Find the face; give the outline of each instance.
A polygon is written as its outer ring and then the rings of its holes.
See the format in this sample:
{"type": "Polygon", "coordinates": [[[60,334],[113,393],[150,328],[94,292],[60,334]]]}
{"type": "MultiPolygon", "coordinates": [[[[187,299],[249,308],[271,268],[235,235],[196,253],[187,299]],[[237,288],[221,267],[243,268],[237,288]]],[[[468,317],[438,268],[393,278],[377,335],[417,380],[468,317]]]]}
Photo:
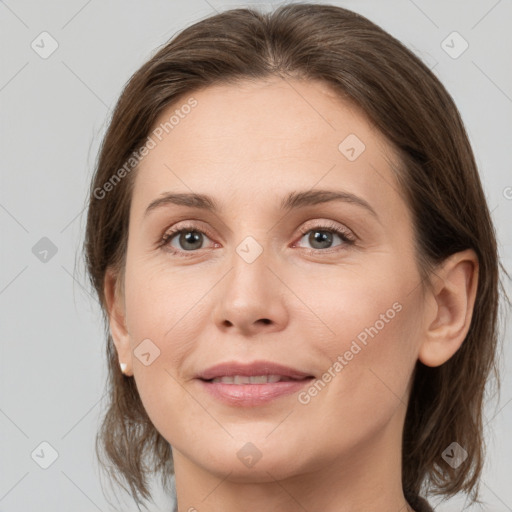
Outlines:
{"type": "MultiPolygon", "coordinates": [[[[396,157],[383,135],[358,111],[322,83],[275,80],[209,87],[190,95],[197,102],[193,108],[181,109],[179,119],[145,156],[135,178],[130,216],[123,299],[118,301],[123,325],[116,327],[115,340],[121,361],[126,362],[152,423],[172,446],[175,458],[214,474],[243,480],[287,477],[351,459],[352,467],[386,442],[398,450],[411,376],[418,354],[422,299],[419,273],[415,260],[411,214],[401,195],[390,163],[396,157]],[[206,382],[198,376],[241,374],[253,362],[268,362],[286,366],[294,380],[286,380],[286,369],[264,365],[248,369],[257,375],[280,375],[277,384],[234,377],[234,382],[206,382]],[[209,196],[209,209],[199,201],[178,199],[177,194],[209,196]],[[207,374],[203,372],[221,363],[244,365],[207,374]]],[[[187,98],[162,113],[156,128],[187,102],[187,98]]]]}

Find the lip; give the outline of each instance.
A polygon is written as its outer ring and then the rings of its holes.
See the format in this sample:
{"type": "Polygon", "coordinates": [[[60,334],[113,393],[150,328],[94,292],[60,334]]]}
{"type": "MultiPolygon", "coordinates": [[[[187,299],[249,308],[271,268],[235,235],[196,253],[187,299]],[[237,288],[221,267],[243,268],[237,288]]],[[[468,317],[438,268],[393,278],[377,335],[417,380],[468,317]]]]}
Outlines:
{"type": "Polygon", "coordinates": [[[227,362],[210,367],[196,376],[199,385],[219,401],[232,406],[245,407],[252,407],[266,404],[276,399],[296,392],[311,382],[313,376],[299,370],[268,361],[257,361],[250,363],[227,362]],[[284,381],[269,383],[239,384],[215,383],[209,380],[219,377],[237,375],[246,376],[269,375],[279,375],[297,380],[284,381]]]}
{"type": "Polygon", "coordinates": [[[239,375],[244,376],[273,375],[279,375],[290,378],[297,379],[303,379],[307,377],[312,377],[312,375],[291,367],[284,366],[280,364],[268,361],[261,360],[248,363],[241,363],[233,361],[221,363],[211,367],[199,373],[196,378],[204,380],[210,380],[218,377],[239,375]]]}
{"type": "Polygon", "coordinates": [[[313,378],[305,378],[301,380],[286,381],[274,383],[256,384],[237,384],[215,383],[198,379],[197,381],[201,387],[216,399],[230,406],[247,407],[253,407],[266,404],[274,400],[299,391],[311,382],[313,378]]]}

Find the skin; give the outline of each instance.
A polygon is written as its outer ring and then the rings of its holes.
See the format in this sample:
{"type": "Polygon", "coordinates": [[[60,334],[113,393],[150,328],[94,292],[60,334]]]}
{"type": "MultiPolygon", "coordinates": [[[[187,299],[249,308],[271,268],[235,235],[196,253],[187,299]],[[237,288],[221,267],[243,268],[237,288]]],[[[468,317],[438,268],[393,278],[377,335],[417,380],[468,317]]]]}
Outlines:
{"type": "MultiPolygon", "coordinates": [[[[458,350],[468,330],[476,292],[478,263],[472,250],[454,255],[436,270],[432,290],[423,290],[413,248],[413,228],[410,211],[399,191],[390,163],[397,160],[389,143],[356,108],[343,101],[322,82],[275,79],[209,87],[192,94],[199,104],[141,161],[133,191],[124,284],[109,270],[105,283],[111,330],[120,360],[127,365],[126,374],[134,377],[144,405],[157,430],[173,447],[179,510],[204,512],[321,510],[331,512],[374,510],[396,512],[408,510],[401,487],[401,439],[412,375],[417,359],[432,367],[444,363],[458,350]],[[243,408],[222,404],[201,388],[196,373],[220,362],[266,359],[294,367],[320,378],[365,328],[372,326],[397,302],[402,308],[307,404],[299,403],[297,392],[257,407],[243,408]],[[376,216],[357,204],[339,201],[307,206],[287,212],[279,211],[280,200],[292,191],[341,190],[361,197],[374,209],[376,216]],[[222,207],[216,214],[187,206],[168,204],[143,215],[149,204],[164,192],[207,193],[222,207]],[[165,233],[186,223],[205,233],[191,252],[177,234],[168,244],[189,257],[176,256],[158,244],[165,233]],[[337,147],[351,133],[365,143],[365,150],[352,162],[337,147]],[[249,264],[235,250],[247,236],[253,236],[264,252],[249,264]],[[134,354],[134,349],[147,338],[159,348],[161,354],[147,367],[134,354]],[[257,447],[262,457],[251,467],[242,464],[236,453],[249,441],[257,447]],[[331,231],[320,229],[326,221],[352,234],[356,242],[348,244],[331,231]],[[333,238],[323,245],[311,237],[317,229],[333,238]]],[[[179,105],[172,105],[157,122],[165,121],[179,105]]]]}

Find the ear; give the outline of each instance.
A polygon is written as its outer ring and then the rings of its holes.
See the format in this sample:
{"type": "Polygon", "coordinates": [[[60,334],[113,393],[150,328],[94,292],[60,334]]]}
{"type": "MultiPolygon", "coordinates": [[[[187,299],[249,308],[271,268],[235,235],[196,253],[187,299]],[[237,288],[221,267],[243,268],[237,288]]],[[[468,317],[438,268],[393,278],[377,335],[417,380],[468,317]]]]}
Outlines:
{"type": "Polygon", "coordinates": [[[124,363],[126,367],[124,374],[128,376],[133,376],[133,365],[129,334],[126,325],[125,309],[121,283],[119,274],[112,269],[107,269],[105,276],[104,287],[104,292],[111,334],[118,354],[119,363],[124,363]]]}
{"type": "Polygon", "coordinates": [[[433,280],[433,290],[429,291],[432,307],[426,309],[428,315],[426,332],[424,332],[424,339],[421,345],[418,357],[423,364],[432,367],[440,366],[451,358],[461,346],[468,332],[473,312],[477,289],[479,268],[477,255],[473,250],[469,249],[452,255],[446,259],[435,273],[433,280]]]}

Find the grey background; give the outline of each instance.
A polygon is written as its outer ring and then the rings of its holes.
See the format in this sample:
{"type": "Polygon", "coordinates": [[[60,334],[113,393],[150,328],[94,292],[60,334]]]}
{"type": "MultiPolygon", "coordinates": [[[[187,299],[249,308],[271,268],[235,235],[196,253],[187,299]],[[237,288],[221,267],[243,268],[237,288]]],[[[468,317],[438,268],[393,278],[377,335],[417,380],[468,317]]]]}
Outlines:
{"type": "MultiPolygon", "coordinates": [[[[100,0],[44,1],[0,1],[1,95],[0,268],[1,349],[0,358],[0,512],[37,511],[42,512],[112,510],[103,496],[99,471],[94,456],[93,443],[100,416],[105,375],[104,348],[100,310],[86,281],[80,252],[85,222],[84,206],[87,188],[109,112],[130,75],[174,34],[195,21],[227,8],[258,4],[210,0],[170,1],[100,0]],[[58,49],[45,60],[30,46],[46,30],[58,42],[58,49]],[[58,452],[58,459],[47,469],[42,469],[31,456],[35,449],[41,463],[51,453],[38,447],[45,440],[58,452]]],[[[360,12],[401,40],[431,67],[452,95],[461,112],[475,152],[488,201],[497,228],[501,254],[507,270],[512,272],[512,179],[510,153],[512,126],[512,4],[511,0],[433,1],[420,0],[360,1],[329,2],[360,12]],[[455,30],[470,44],[467,50],[456,59],[447,54],[440,44],[455,30]]],[[[510,334],[506,335],[502,359],[503,389],[499,403],[492,403],[486,411],[488,454],[482,486],[486,506],[467,509],[497,512],[512,511],[512,394],[510,334]]],[[[454,498],[435,507],[440,512],[463,510],[464,499],[454,498]]],[[[171,510],[156,486],[157,510],[171,510]]],[[[126,511],[137,510],[128,498],[121,508],[126,511]]],[[[460,40],[454,40],[452,52],[462,49],[460,40]]]]}

